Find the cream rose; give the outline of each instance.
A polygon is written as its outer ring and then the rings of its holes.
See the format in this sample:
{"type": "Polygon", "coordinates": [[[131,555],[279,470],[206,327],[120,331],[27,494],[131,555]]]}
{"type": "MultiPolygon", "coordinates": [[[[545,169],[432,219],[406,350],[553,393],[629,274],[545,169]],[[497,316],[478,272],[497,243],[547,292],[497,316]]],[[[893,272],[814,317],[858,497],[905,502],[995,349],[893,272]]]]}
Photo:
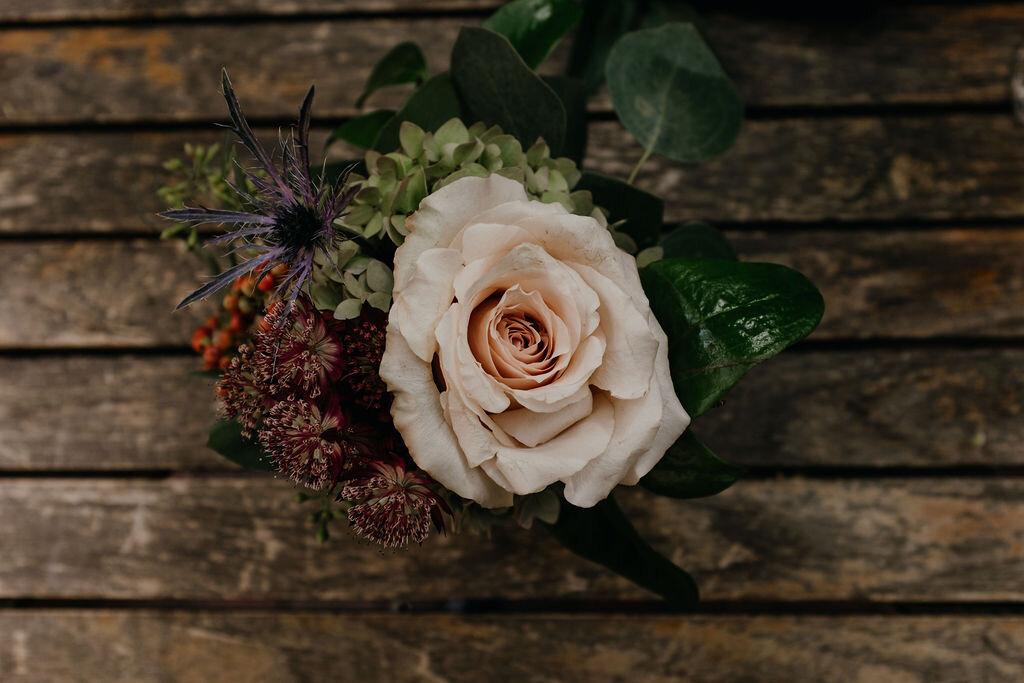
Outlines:
{"type": "Polygon", "coordinates": [[[528,495],[561,480],[567,501],[583,508],[595,505],[618,484],[634,484],[655,465],[690,422],[674,392],[670,377],[665,334],[649,308],[633,258],[616,247],[609,232],[594,219],[570,214],[560,205],[529,200],[521,183],[493,174],[489,178],[464,177],[428,196],[407,220],[408,236],[396,253],[394,297],[380,373],[394,397],[392,415],[414,461],[447,488],[486,507],[510,506],[513,494],[528,495]]]}

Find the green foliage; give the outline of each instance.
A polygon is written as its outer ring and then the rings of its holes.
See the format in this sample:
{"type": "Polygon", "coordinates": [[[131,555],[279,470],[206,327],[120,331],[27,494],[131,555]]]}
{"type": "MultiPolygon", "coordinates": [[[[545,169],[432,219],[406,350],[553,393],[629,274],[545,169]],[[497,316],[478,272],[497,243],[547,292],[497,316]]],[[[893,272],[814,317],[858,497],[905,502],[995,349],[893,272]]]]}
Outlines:
{"type": "Polygon", "coordinates": [[[227,459],[249,470],[274,471],[276,468],[258,444],[242,435],[241,427],[236,421],[229,419],[218,419],[208,430],[208,437],[207,446],[227,459]]]}
{"type": "Polygon", "coordinates": [[[429,78],[429,71],[423,54],[420,48],[414,42],[403,42],[391,49],[377,64],[371,73],[363,92],[356,102],[356,107],[362,107],[368,97],[374,92],[384,87],[409,83],[415,83],[419,85],[429,78]]]}
{"type": "Polygon", "coordinates": [[[669,449],[665,455],[649,473],[640,480],[640,485],[658,494],[676,498],[694,498],[714,495],[724,490],[737,481],[743,472],[742,468],[732,465],[721,460],[688,429],[669,449]]]}
{"type": "Polygon", "coordinates": [[[635,31],[624,36],[616,43],[608,57],[606,71],[611,98],[620,120],[639,140],[645,149],[645,157],[654,152],[678,161],[697,162],[722,154],[732,145],[742,122],[743,106],[738,92],[695,27],[688,23],[668,23],[658,28],[635,31]]]}
{"type": "Polygon", "coordinates": [[[567,72],[569,76],[581,79],[589,92],[595,89],[605,80],[605,67],[610,50],[616,41],[633,26],[639,11],[637,0],[584,0],[583,13],[573,43],[567,72]]]}
{"type": "Polygon", "coordinates": [[[452,80],[448,73],[443,73],[431,78],[413,92],[402,108],[382,127],[372,146],[374,150],[384,153],[391,152],[400,147],[399,132],[403,122],[409,121],[426,130],[435,130],[450,119],[460,117],[462,112],[452,80]]]}
{"type": "Polygon", "coordinates": [[[660,243],[663,253],[663,258],[681,258],[737,260],[737,256],[732,246],[724,235],[708,223],[695,221],[677,227],[662,239],[660,243]]]}
{"type": "Polygon", "coordinates": [[[566,112],[566,127],[562,155],[574,160],[577,164],[581,164],[586,150],[588,125],[587,102],[588,93],[583,80],[568,77],[556,76],[543,76],[543,80],[558,96],[566,112]]]}
{"type": "Polygon", "coordinates": [[[391,110],[378,110],[352,119],[336,127],[326,142],[327,147],[339,139],[358,147],[365,149],[370,149],[378,137],[382,128],[395,116],[396,112],[391,110]]]}
{"type": "Polygon", "coordinates": [[[499,126],[518,140],[524,148],[530,147],[539,139],[543,139],[556,157],[562,154],[566,125],[566,111],[559,97],[523,60],[505,37],[488,29],[467,27],[461,30],[452,52],[451,63],[452,80],[465,107],[468,120],[499,126]]]}
{"type": "Polygon", "coordinates": [[[515,0],[502,7],[483,23],[483,27],[504,35],[531,69],[537,68],[557,44],[579,20],[582,13],[581,8],[570,0],[515,0]]]}
{"type": "Polygon", "coordinates": [[[591,508],[579,508],[562,500],[560,513],[556,524],[544,524],[554,537],[565,547],[584,558],[604,566],[644,588],[661,596],[670,602],[683,606],[693,605],[698,599],[698,589],[692,577],[652,548],[643,540],[618,506],[613,497],[610,496],[591,508]]]}
{"type": "Polygon", "coordinates": [[[669,357],[675,390],[687,412],[694,418],[714,406],[753,365],[765,360],[809,334],[819,322],[825,308],[819,291],[800,273],[780,265],[707,259],[669,259],[651,263],[639,272],[653,311],[669,338],[669,357]]]}
{"type": "Polygon", "coordinates": [[[577,186],[577,190],[588,190],[597,201],[609,214],[609,221],[613,223],[626,222],[620,225],[616,225],[616,229],[629,235],[641,249],[651,246],[658,240],[663,224],[664,204],[660,198],[621,181],[591,173],[583,173],[577,186]]]}

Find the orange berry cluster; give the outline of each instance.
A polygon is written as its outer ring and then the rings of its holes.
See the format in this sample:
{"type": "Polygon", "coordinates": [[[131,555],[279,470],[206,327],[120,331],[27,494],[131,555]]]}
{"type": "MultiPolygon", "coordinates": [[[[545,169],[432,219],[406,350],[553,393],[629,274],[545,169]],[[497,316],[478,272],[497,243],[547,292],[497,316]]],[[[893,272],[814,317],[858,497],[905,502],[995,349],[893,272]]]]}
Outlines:
{"type": "Polygon", "coordinates": [[[289,269],[282,263],[266,273],[242,276],[235,280],[229,293],[225,295],[221,303],[221,311],[216,315],[212,315],[194,331],[191,344],[194,351],[203,357],[203,370],[225,370],[233,357],[238,355],[239,346],[251,343],[253,323],[258,325],[262,322],[268,301],[276,286],[286,275],[289,269]]]}

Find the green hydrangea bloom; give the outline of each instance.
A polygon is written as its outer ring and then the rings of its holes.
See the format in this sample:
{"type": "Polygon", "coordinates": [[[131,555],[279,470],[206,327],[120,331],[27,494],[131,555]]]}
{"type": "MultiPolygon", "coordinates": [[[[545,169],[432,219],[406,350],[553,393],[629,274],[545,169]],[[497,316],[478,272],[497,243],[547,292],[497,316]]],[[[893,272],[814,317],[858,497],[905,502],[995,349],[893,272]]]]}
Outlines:
{"type": "Polygon", "coordinates": [[[401,244],[406,234],[405,220],[427,195],[454,181],[467,176],[484,177],[496,173],[523,183],[529,197],[548,203],[559,202],[573,213],[595,217],[605,226],[605,216],[593,203],[589,191],[572,191],[581,175],[574,162],[567,158],[552,158],[548,146],[541,140],[524,152],[520,143],[497,126],[487,127],[481,122],[467,128],[461,120],[453,117],[432,134],[409,122],[402,123],[399,136],[401,147],[398,151],[384,155],[371,151],[366,154],[367,177],[352,174],[348,181],[361,187],[345,216],[338,220],[342,226],[357,231],[367,238],[381,238],[385,235],[396,245],[401,244]]]}

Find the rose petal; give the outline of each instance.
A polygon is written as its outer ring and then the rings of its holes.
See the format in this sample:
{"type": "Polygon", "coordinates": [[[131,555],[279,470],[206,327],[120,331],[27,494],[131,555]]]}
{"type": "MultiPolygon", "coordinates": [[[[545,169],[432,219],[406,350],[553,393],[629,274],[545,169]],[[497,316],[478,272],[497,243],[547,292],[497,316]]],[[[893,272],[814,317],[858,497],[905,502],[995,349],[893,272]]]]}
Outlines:
{"type": "Polygon", "coordinates": [[[591,392],[586,392],[585,398],[558,411],[547,413],[540,413],[523,408],[506,411],[491,417],[505,432],[527,447],[533,447],[552,439],[592,412],[593,401],[591,392]]]}
{"type": "Polygon", "coordinates": [[[594,397],[592,413],[553,439],[532,448],[500,448],[495,458],[481,464],[482,469],[494,478],[503,477],[510,485],[513,493],[524,495],[536,492],[557,481],[567,479],[585,467],[607,449],[614,430],[614,408],[605,395],[599,394],[594,397]]]}
{"type": "Polygon", "coordinates": [[[435,332],[439,321],[451,304],[454,293],[453,282],[463,263],[461,254],[453,249],[436,248],[424,251],[413,267],[411,276],[406,277],[403,290],[395,292],[395,298],[389,318],[400,329],[408,344],[422,361],[431,362],[437,347],[435,332]]]}
{"type": "Polygon", "coordinates": [[[405,341],[401,334],[389,327],[386,339],[386,346],[380,368],[380,376],[393,394],[392,415],[413,460],[441,484],[461,496],[475,501],[486,508],[506,507],[512,505],[512,493],[497,484],[483,472],[470,466],[450,426],[445,419],[440,400],[440,394],[434,382],[430,365],[419,359],[405,341]]]}

